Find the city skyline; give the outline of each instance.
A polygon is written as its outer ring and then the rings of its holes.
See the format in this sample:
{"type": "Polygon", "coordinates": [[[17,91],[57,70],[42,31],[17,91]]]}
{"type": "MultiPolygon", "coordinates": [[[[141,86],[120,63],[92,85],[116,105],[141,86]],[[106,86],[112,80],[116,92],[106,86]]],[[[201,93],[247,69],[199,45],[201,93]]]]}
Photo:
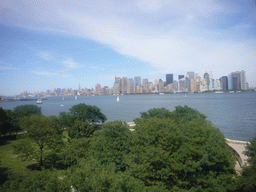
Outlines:
{"type": "Polygon", "coordinates": [[[229,75],[229,73],[242,70],[246,71],[246,80],[250,86],[256,86],[256,56],[255,52],[256,42],[256,26],[255,19],[256,15],[255,2],[250,0],[246,0],[227,3],[220,1],[183,1],[167,1],[163,0],[157,1],[150,0],[120,1],[113,0],[101,1],[69,1],[65,2],[58,0],[51,2],[43,1],[37,4],[27,0],[14,1],[10,0],[2,0],[0,4],[1,11],[0,28],[0,80],[0,95],[17,95],[24,91],[33,92],[61,87],[71,87],[76,89],[79,84],[83,87],[94,87],[98,83],[112,88],[115,77],[134,77],[139,76],[153,82],[157,78],[165,80],[165,74],[173,74],[173,80],[178,80],[178,75],[186,75],[190,70],[201,75],[212,70],[215,79],[229,75]]]}
{"type": "Polygon", "coordinates": [[[178,80],[173,79],[173,74],[166,74],[166,80],[155,78],[152,82],[147,79],[149,78],[141,78],[141,76],[135,76],[134,78],[126,77],[115,77],[115,81],[113,82],[113,86],[108,86],[99,84],[95,84],[95,88],[81,87],[79,82],[78,89],[74,88],[54,88],[54,90],[40,91],[33,93],[25,91],[20,94],[15,96],[42,96],[53,95],[57,96],[64,95],[62,96],[75,95],[113,95],[122,94],[145,93],[160,93],[165,92],[180,93],[178,92],[187,93],[192,93],[196,92],[198,93],[208,91],[230,91],[232,92],[237,91],[246,90],[250,89],[248,82],[246,80],[246,72],[244,70],[240,71],[231,72],[227,75],[215,79],[212,72],[204,73],[202,78],[198,73],[191,72],[187,72],[186,76],[182,75],[178,75],[178,80]]]}

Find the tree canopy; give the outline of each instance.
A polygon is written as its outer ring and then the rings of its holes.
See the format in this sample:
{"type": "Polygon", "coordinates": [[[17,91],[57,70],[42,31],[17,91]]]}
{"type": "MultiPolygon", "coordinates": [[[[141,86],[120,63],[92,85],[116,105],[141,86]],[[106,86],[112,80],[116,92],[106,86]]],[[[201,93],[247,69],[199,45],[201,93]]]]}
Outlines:
{"type": "Polygon", "coordinates": [[[43,114],[41,112],[41,107],[39,107],[36,105],[21,105],[16,107],[15,107],[13,111],[14,113],[19,114],[17,115],[21,117],[26,116],[30,116],[34,114],[35,115],[39,115],[43,114]]]}
{"type": "Polygon", "coordinates": [[[107,119],[106,117],[101,111],[98,107],[84,104],[85,103],[81,103],[76,105],[75,105],[70,109],[70,114],[76,117],[76,119],[84,121],[88,121],[90,123],[98,123],[102,122],[102,123],[106,121],[107,119]]]}
{"type": "Polygon", "coordinates": [[[23,118],[21,124],[21,128],[26,131],[29,138],[38,146],[39,158],[40,166],[44,165],[43,164],[43,151],[46,146],[50,146],[53,145],[53,140],[57,139],[62,132],[58,124],[57,118],[52,116],[48,117],[43,116],[39,115],[31,115],[31,116],[23,118]]]}

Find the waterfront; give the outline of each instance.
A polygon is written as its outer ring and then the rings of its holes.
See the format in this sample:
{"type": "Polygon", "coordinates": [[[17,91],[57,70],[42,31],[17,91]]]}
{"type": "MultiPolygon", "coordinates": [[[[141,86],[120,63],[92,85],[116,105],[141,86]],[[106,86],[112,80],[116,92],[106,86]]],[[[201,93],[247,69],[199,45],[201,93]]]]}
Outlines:
{"type": "MultiPolygon", "coordinates": [[[[62,97],[49,97],[38,106],[42,107],[42,113],[47,116],[54,115],[58,116],[59,112],[63,111],[68,112],[68,109],[77,104],[82,103],[90,105],[97,105],[107,117],[108,121],[119,120],[129,122],[133,121],[135,118],[140,117],[140,113],[148,110],[152,108],[159,108],[164,107],[172,111],[179,105],[187,105],[206,115],[216,128],[219,128],[225,136],[227,138],[235,140],[248,141],[254,137],[256,133],[256,92],[242,92],[240,93],[227,93],[219,94],[211,93],[189,94],[177,94],[169,94],[161,95],[157,94],[141,95],[125,95],[119,96],[119,102],[117,102],[117,96],[78,96],[76,101],[74,97],[62,97]]],[[[0,102],[0,107],[7,109],[12,109],[18,105],[31,104],[36,104],[36,101],[13,101],[11,102],[0,102]]]]}

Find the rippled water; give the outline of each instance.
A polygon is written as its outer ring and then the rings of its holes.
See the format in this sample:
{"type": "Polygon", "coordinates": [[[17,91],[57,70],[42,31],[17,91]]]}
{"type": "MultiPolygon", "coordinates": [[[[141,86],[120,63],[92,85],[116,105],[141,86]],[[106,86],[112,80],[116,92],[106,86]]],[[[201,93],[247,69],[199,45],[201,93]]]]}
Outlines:
{"type": "MultiPolygon", "coordinates": [[[[220,94],[212,93],[190,94],[178,94],[170,94],[160,95],[156,94],[144,95],[127,95],[119,96],[120,100],[117,103],[117,96],[78,96],[77,100],[73,97],[65,97],[64,102],[61,97],[48,97],[41,105],[43,115],[49,116],[52,115],[57,115],[63,111],[68,112],[69,108],[76,104],[83,103],[90,105],[97,105],[107,117],[108,121],[119,120],[130,122],[135,118],[140,117],[140,113],[148,110],[152,108],[159,108],[164,107],[172,111],[179,105],[187,105],[206,115],[215,127],[219,128],[225,136],[230,139],[249,141],[256,135],[256,93],[251,92],[249,93],[226,93],[220,94]]],[[[0,102],[0,107],[7,109],[12,109],[18,105],[31,104],[36,104],[36,101],[14,101],[12,102],[0,102]]]]}

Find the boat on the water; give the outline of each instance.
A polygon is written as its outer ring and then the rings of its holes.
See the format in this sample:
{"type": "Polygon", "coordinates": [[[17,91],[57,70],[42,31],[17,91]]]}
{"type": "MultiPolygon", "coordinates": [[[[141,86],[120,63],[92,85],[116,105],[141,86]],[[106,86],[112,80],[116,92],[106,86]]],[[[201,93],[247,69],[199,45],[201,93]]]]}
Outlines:
{"type": "Polygon", "coordinates": [[[40,99],[38,99],[37,102],[37,104],[42,104],[42,100],[40,99]]]}
{"type": "Polygon", "coordinates": [[[117,103],[119,100],[119,96],[117,96],[117,103]]]}

